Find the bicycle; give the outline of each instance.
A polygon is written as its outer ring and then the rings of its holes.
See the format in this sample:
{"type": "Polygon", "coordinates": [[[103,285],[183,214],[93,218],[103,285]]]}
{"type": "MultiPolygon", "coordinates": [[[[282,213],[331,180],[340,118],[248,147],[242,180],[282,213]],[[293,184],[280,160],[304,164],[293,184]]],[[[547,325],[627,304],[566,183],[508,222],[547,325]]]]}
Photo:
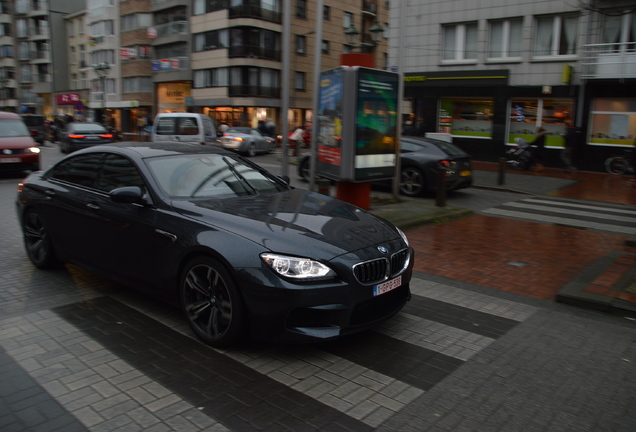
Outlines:
{"type": "Polygon", "coordinates": [[[613,156],[606,159],[605,163],[605,167],[608,173],[615,175],[620,175],[628,173],[633,174],[634,173],[633,156],[633,150],[626,150],[623,156],[613,156]]]}

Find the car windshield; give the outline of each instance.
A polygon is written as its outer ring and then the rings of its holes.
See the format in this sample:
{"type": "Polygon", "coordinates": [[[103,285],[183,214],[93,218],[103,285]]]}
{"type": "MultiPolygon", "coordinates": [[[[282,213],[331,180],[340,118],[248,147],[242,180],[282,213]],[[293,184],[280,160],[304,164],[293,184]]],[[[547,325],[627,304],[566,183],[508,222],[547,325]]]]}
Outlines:
{"type": "Polygon", "coordinates": [[[30,133],[25,124],[21,119],[0,119],[0,137],[17,137],[30,136],[30,133]]]}
{"type": "Polygon", "coordinates": [[[159,157],[145,160],[152,174],[166,195],[176,198],[207,197],[234,197],[269,193],[288,189],[283,183],[251,166],[231,156],[209,154],[211,155],[186,155],[159,157]]]}

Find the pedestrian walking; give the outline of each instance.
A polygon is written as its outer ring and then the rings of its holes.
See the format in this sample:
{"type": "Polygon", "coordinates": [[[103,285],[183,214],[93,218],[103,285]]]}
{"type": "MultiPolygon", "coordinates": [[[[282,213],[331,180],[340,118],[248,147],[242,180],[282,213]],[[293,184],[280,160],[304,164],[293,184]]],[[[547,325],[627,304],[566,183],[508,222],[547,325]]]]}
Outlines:
{"type": "Polygon", "coordinates": [[[268,118],[266,121],[267,135],[273,138],[277,137],[276,136],[276,125],[271,118],[268,118]]]}
{"type": "Polygon", "coordinates": [[[536,172],[541,172],[545,169],[543,164],[545,156],[545,143],[547,131],[543,128],[539,127],[535,136],[534,140],[530,143],[533,147],[533,155],[532,159],[533,165],[531,169],[536,172]]]}
{"type": "Polygon", "coordinates": [[[561,159],[565,165],[565,172],[570,172],[576,169],[573,162],[575,153],[578,146],[582,140],[582,132],[580,128],[577,128],[572,125],[568,124],[564,138],[565,141],[563,150],[561,152],[561,159]]]}

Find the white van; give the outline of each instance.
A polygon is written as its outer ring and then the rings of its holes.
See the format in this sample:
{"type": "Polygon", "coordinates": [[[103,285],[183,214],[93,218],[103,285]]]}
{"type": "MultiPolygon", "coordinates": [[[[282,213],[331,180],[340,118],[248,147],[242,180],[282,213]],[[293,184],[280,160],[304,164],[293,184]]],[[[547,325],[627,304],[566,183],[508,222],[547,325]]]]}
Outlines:
{"type": "Polygon", "coordinates": [[[188,142],[211,145],[222,147],[215,123],[209,116],[199,113],[182,113],[161,113],[157,114],[153,123],[151,141],[156,142],[188,142]]]}

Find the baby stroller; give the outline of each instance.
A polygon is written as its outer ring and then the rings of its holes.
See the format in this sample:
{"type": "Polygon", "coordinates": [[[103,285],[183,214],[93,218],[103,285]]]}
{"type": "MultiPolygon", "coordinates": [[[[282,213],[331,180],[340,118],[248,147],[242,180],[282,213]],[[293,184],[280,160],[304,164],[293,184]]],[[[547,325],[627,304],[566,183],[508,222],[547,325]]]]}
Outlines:
{"type": "Polygon", "coordinates": [[[507,164],[512,167],[519,170],[524,170],[528,169],[532,161],[533,157],[530,144],[525,139],[521,138],[515,138],[516,146],[511,148],[506,152],[506,156],[507,164]]]}

